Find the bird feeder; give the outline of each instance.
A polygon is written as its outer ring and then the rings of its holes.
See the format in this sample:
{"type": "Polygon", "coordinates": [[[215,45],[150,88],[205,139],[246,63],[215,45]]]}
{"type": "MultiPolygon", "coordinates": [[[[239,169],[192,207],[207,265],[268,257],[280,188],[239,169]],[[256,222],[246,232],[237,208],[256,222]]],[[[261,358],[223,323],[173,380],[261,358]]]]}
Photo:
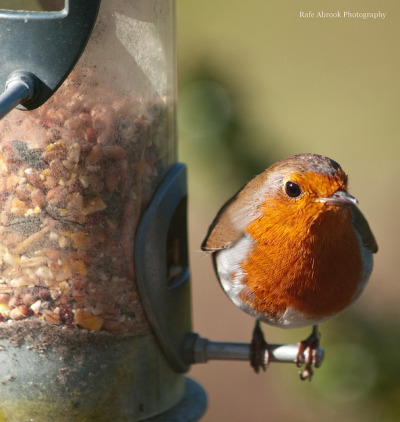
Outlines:
{"type": "Polygon", "coordinates": [[[107,421],[166,420],[169,416],[178,421],[197,420],[205,409],[205,395],[200,386],[183,375],[190,365],[179,358],[177,350],[183,345],[183,333],[190,332],[190,291],[187,267],[185,219],[186,177],[184,166],[176,163],[176,131],[175,127],[176,89],[174,0],[67,0],[56,11],[0,11],[0,85],[4,87],[0,102],[0,274],[0,421],[107,421]],[[156,282],[165,293],[165,302],[156,312],[168,315],[160,328],[155,318],[146,316],[145,305],[152,305],[152,284],[156,282]],[[165,331],[174,351],[168,355],[156,336],[165,331]],[[138,225],[146,209],[148,214],[140,231],[138,225]]]}

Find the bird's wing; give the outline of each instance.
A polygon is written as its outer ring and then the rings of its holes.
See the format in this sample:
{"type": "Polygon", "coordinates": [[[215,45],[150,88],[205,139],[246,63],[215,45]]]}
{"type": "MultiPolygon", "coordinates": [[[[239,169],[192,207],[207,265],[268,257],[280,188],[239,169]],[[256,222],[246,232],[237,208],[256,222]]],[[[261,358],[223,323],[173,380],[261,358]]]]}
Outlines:
{"type": "Polygon", "coordinates": [[[210,252],[228,248],[245,235],[247,226],[257,218],[260,214],[261,207],[265,199],[263,194],[264,190],[263,187],[268,176],[268,171],[265,171],[253,179],[226,203],[220,210],[209,228],[207,235],[201,246],[202,250],[210,252]]]}
{"type": "Polygon", "coordinates": [[[378,250],[378,246],[374,236],[371,230],[367,221],[357,206],[353,205],[351,207],[353,223],[355,228],[360,235],[363,245],[367,248],[373,253],[376,253],[378,250]]]}
{"type": "Polygon", "coordinates": [[[201,249],[208,252],[212,252],[230,247],[234,243],[243,235],[243,231],[233,223],[232,218],[232,210],[234,202],[236,199],[237,195],[236,195],[228,201],[220,210],[208,230],[206,237],[201,245],[201,249]]]}

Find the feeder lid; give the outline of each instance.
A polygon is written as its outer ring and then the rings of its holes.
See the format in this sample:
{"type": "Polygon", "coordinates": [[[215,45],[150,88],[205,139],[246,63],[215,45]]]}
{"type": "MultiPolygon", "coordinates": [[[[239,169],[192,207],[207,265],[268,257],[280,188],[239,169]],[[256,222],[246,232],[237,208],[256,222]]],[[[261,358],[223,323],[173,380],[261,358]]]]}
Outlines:
{"type": "Polygon", "coordinates": [[[0,10],[0,87],[4,88],[11,75],[18,71],[35,75],[36,95],[18,107],[24,109],[34,109],[46,102],[62,83],[74,67],[85,47],[95,23],[101,0],[65,0],[64,10],[48,12],[14,11],[0,10]]]}

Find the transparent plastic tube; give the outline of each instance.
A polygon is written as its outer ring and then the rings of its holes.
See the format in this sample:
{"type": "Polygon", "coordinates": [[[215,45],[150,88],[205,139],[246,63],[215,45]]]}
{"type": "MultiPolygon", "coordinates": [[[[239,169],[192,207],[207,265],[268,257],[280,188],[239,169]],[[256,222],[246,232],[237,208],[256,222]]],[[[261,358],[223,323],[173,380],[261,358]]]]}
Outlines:
{"type": "Polygon", "coordinates": [[[139,218],[165,171],[175,159],[175,111],[174,46],[168,27],[172,23],[165,17],[169,10],[168,1],[133,2],[121,1],[103,2],[95,29],[87,47],[77,66],[52,98],[37,110],[26,112],[15,110],[0,122],[0,258],[2,266],[0,284],[1,320],[41,319],[53,324],[84,328],[88,330],[125,331],[135,330],[146,323],[141,312],[134,281],[133,248],[135,228],[139,218]]]}
{"type": "Polygon", "coordinates": [[[20,358],[16,367],[8,361],[0,370],[0,378],[13,379],[12,389],[6,381],[1,390],[0,412],[6,420],[20,420],[39,415],[41,421],[54,420],[54,414],[72,421],[82,413],[96,416],[101,402],[102,414],[114,418],[105,420],[134,420],[152,415],[177,403],[184,393],[184,378],[173,373],[159,350],[143,311],[135,280],[133,253],[136,225],[166,171],[176,160],[175,112],[176,102],[176,83],[174,25],[174,2],[155,0],[108,0],[102,2],[96,25],[88,44],[75,68],[51,99],[38,109],[31,111],[14,110],[0,121],[0,345],[20,358]],[[101,383],[101,388],[85,388],[96,379],[101,383]],[[42,385],[40,390],[31,389],[31,384],[42,385]]]}

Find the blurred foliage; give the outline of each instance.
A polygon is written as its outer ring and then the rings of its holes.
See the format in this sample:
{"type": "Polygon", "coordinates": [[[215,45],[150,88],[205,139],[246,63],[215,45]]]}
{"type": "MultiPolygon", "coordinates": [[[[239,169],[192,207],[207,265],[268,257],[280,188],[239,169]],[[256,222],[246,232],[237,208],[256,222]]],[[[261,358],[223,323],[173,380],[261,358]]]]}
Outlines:
{"type": "Polygon", "coordinates": [[[240,112],[243,94],[227,78],[211,67],[200,63],[193,73],[186,74],[181,71],[179,81],[178,125],[180,132],[180,141],[179,146],[182,159],[195,168],[194,173],[201,172],[210,183],[204,183],[212,189],[216,189],[216,195],[220,195],[220,187],[223,186],[227,192],[237,189],[278,159],[277,147],[274,140],[266,134],[262,134],[258,128],[249,125],[245,113],[240,112]],[[260,153],[259,145],[268,145],[267,149],[260,153]]]}
{"type": "Polygon", "coordinates": [[[315,398],[321,399],[327,403],[347,407],[354,406],[360,409],[360,420],[376,420],[388,422],[400,421],[400,385],[399,381],[400,367],[399,351],[400,347],[400,328],[396,321],[363,312],[357,312],[353,310],[347,312],[330,322],[323,325],[323,333],[322,345],[326,350],[326,358],[322,368],[317,371],[313,386],[315,398]]]}
{"type": "MultiPolygon", "coordinates": [[[[316,370],[314,378],[309,388],[299,389],[298,380],[293,378],[293,368],[287,368],[289,376],[284,375],[286,369],[282,371],[280,390],[282,402],[286,412],[298,421],[331,420],[374,422],[394,422],[400,420],[400,361],[397,356],[400,345],[400,328],[391,315],[382,313],[377,315],[358,308],[346,312],[339,317],[321,326],[322,342],[326,355],[322,368],[316,370]],[[287,395],[295,395],[287,406],[287,395]]],[[[179,83],[179,139],[180,159],[188,164],[191,193],[195,192],[194,202],[198,205],[202,202],[208,204],[211,196],[219,205],[238,188],[285,154],[285,146],[266,124],[258,126],[248,119],[243,107],[248,101],[246,92],[233,82],[228,69],[212,65],[212,61],[199,58],[197,62],[190,64],[190,68],[181,67],[179,83]]],[[[299,332],[295,331],[283,334],[289,342],[299,341],[299,332]]]]}
{"type": "MultiPolygon", "coordinates": [[[[321,370],[317,368],[311,387],[300,394],[292,369],[289,377],[283,377],[281,389],[290,388],[305,399],[302,403],[315,403],[313,414],[316,420],[330,413],[332,418],[340,418],[344,421],[375,421],[394,422],[400,420],[400,361],[399,357],[400,343],[400,327],[392,318],[352,310],[321,326],[322,336],[322,346],[327,354],[321,370]]],[[[261,154],[251,147],[262,139],[264,146],[269,140],[256,128],[250,127],[237,111],[240,94],[223,76],[209,68],[200,65],[195,72],[180,79],[179,123],[181,159],[189,164],[189,175],[194,173],[195,184],[198,195],[206,197],[202,189],[215,189],[214,195],[220,198],[228,192],[233,193],[232,186],[239,187],[279,158],[279,147],[273,143],[269,146],[270,152],[261,154]]],[[[304,416],[299,410],[296,421],[313,421],[312,415],[304,416]]],[[[298,342],[298,332],[292,332],[287,336],[298,342]]]]}

